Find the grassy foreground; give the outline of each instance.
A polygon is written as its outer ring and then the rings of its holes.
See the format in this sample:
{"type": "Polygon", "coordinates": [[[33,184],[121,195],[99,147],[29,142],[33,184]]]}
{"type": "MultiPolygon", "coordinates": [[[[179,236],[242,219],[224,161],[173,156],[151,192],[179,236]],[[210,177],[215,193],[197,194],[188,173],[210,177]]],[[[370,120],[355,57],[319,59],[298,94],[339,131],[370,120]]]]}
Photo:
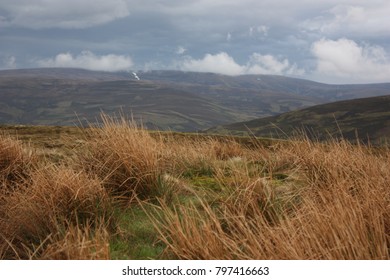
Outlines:
{"type": "Polygon", "coordinates": [[[103,127],[80,130],[76,128],[41,128],[39,133],[32,128],[8,128],[0,137],[0,259],[390,259],[390,148],[376,148],[351,144],[345,141],[317,143],[304,139],[278,142],[168,133],[151,133],[124,119],[116,120],[103,116],[103,127]]]}

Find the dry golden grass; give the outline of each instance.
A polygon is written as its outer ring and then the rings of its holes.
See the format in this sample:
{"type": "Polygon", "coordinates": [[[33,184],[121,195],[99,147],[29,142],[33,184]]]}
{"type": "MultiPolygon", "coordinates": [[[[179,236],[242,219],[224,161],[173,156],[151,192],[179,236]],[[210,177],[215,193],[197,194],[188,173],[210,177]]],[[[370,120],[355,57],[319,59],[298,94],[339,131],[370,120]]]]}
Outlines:
{"type": "Polygon", "coordinates": [[[90,174],[97,174],[103,181],[105,186],[113,195],[120,196],[129,196],[134,193],[142,197],[146,197],[155,191],[159,172],[159,163],[160,143],[151,137],[149,133],[140,127],[134,122],[129,122],[122,117],[118,120],[102,115],[103,127],[89,130],[87,135],[89,140],[86,147],[87,153],[80,153],[80,167],[86,170],[90,174]]]}
{"type": "Polygon", "coordinates": [[[295,181],[276,184],[266,178],[260,177],[254,181],[247,171],[236,168],[229,174],[217,172],[218,180],[227,186],[228,196],[219,196],[223,200],[217,205],[208,204],[199,197],[201,207],[184,208],[180,206],[174,209],[161,202],[162,213],[153,221],[160,232],[161,238],[178,258],[191,259],[389,259],[389,250],[390,234],[389,228],[390,198],[390,162],[389,150],[383,149],[381,154],[374,154],[370,148],[352,145],[344,141],[329,143],[325,145],[306,141],[296,141],[288,145],[284,145],[273,151],[276,161],[267,168],[272,175],[271,167],[290,166],[292,172],[296,177],[295,181]]]}
{"type": "MultiPolygon", "coordinates": [[[[117,224],[112,224],[112,208],[116,209],[115,215],[123,214],[119,220],[127,220],[126,211],[135,205],[142,206],[144,212],[133,211],[143,219],[149,217],[148,223],[138,222],[134,232],[147,232],[148,238],[132,236],[134,242],[153,242],[147,246],[149,252],[154,252],[154,244],[165,244],[164,257],[186,259],[390,259],[390,149],[383,147],[376,148],[339,141],[318,143],[303,139],[280,142],[265,147],[259,142],[246,146],[228,138],[181,136],[177,139],[174,134],[150,133],[134,123],[123,118],[115,119],[103,115],[103,127],[87,129],[84,143],[75,150],[76,155],[64,165],[44,161],[36,164],[34,154],[12,138],[3,136],[0,140],[0,175],[2,191],[0,195],[0,259],[109,259],[111,254],[110,242],[116,235],[116,246],[121,246],[120,236],[127,236],[117,224]],[[155,229],[147,229],[151,222],[155,229]]],[[[131,229],[131,221],[125,224],[131,229]]]]}
{"type": "Polygon", "coordinates": [[[96,221],[107,215],[108,197],[99,180],[88,177],[86,174],[63,167],[48,166],[43,169],[32,170],[28,180],[24,183],[22,188],[4,196],[0,209],[1,218],[0,223],[0,247],[8,258],[22,258],[39,257],[46,246],[53,237],[57,238],[62,235],[66,237],[67,232],[75,225],[96,226],[96,221]]]}
{"type": "Polygon", "coordinates": [[[27,174],[27,170],[29,170],[35,162],[36,158],[29,149],[24,147],[20,142],[8,136],[4,135],[0,135],[0,191],[3,192],[12,191],[11,189],[18,186],[18,184],[26,178],[27,174]]]}
{"type": "MultiPolygon", "coordinates": [[[[84,225],[71,225],[66,231],[66,232],[50,238],[48,244],[40,254],[39,259],[62,260],[106,260],[110,259],[109,236],[109,232],[108,232],[104,221],[98,221],[93,229],[90,224],[84,225]]],[[[30,256],[31,259],[34,256],[30,256]]]]}

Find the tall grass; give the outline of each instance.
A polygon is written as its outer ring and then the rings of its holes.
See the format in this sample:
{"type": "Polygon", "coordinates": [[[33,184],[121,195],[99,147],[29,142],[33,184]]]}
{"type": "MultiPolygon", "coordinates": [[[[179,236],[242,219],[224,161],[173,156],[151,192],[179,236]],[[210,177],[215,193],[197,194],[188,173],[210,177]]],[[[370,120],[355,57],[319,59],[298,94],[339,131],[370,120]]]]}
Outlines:
{"type": "Polygon", "coordinates": [[[112,118],[106,115],[102,115],[102,127],[88,130],[88,140],[86,152],[80,155],[80,163],[82,168],[86,170],[89,174],[97,174],[102,180],[107,189],[114,195],[119,197],[124,196],[124,197],[136,194],[145,198],[152,194],[156,190],[156,186],[160,172],[159,167],[159,163],[160,143],[150,136],[150,134],[134,122],[126,120],[123,116],[119,119],[112,118]]]}
{"type": "Polygon", "coordinates": [[[99,229],[107,223],[108,211],[107,196],[99,180],[91,178],[85,174],[62,167],[48,166],[42,169],[30,171],[29,179],[22,184],[23,188],[18,189],[13,192],[2,197],[3,201],[0,207],[1,218],[0,223],[0,246],[6,258],[40,258],[45,255],[46,247],[51,243],[69,239],[69,232],[72,237],[82,239],[80,235],[88,235],[90,231],[76,231],[74,227],[81,226],[91,229],[95,228],[99,229]]]}
{"type": "MultiPolygon", "coordinates": [[[[282,182],[268,181],[260,176],[257,180],[251,181],[250,176],[240,171],[237,181],[237,171],[232,175],[219,175],[221,182],[231,181],[229,196],[221,196],[222,200],[217,206],[208,204],[200,197],[202,207],[184,208],[180,206],[174,209],[162,203],[161,207],[164,215],[160,215],[154,220],[162,239],[178,258],[193,259],[389,259],[390,237],[389,225],[390,201],[390,151],[384,148],[381,154],[374,154],[370,148],[350,144],[344,141],[329,143],[325,145],[308,141],[297,141],[280,147],[273,151],[274,157],[280,161],[270,165],[278,168],[282,166],[290,166],[295,177],[294,181],[282,182]]],[[[268,171],[273,172],[268,165],[268,171]]]]}
{"type": "MultiPolygon", "coordinates": [[[[40,252],[39,259],[49,259],[68,260],[72,259],[81,260],[89,259],[94,260],[106,260],[110,259],[109,237],[109,233],[106,226],[106,222],[97,220],[99,221],[93,223],[96,225],[87,224],[81,225],[80,224],[70,225],[64,233],[60,233],[49,238],[47,246],[40,252]]],[[[30,255],[31,259],[34,255],[30,255]]]]}
{"type": "Polygon", "coordinates": [[[129,121],[123,117],[115,118],[102,114],[102,127],[88,130],[86,151],[80,153],[80,165],[87,173],[96,174],[103,180],[105,187],[116,197],[131,197],[135,195],[143,199],[149,198],[160,194],[161,180],[166,173],[182,176],[204,173],[212,173],[213,164],[217,160],[240,155],[242,150],[238,143],[232,141],[228,144],[217,141],[211,138],[202,141],[190,139],[184,139],[178,140],[168,133],[163,134],[153,133],[153,136],[141,126],[133,121],[129,121]]]}
{"type": "Polygon", "coordinates": [[[10,137],[6,135],[0,135],[0,192],[4,192],[11,191],[12,188],[17,187],[20,182],[24,180],[27,176],[28,171],[36,162],[36,158],[32,152],[26,148],[17,140],[10,137]]]}
{"type": "Polygon", "coordinates": [[[305,139],[268,143],[266,148],[259,142],[246,146],[230,138],[184,136],[176,137],[174,133],[150,133],[134,122],[122,118],[116,119],[102,115],[102,126],[86,129],[85,142],[76,149],[73,161],[51,163],[46,161],[36,163],[37,159],[31,151],[14,139],[4,136],[0,137],[0,259],[109,259],[115,243],[121,256],[143,255],[148,251],[155,256],[165,247],[163,258],[198,259],[390,259],[390,149],[383,147],[377,148],[335,140],[327,143],[319,143],[305,139]],[[132,226],[132,219],[150,219],[132,226]],[[147,238],[135,237],[136,233],[147,234],[147,238]],[[145,249],[141,255],[136,252],[137,247],[145,249]]]}

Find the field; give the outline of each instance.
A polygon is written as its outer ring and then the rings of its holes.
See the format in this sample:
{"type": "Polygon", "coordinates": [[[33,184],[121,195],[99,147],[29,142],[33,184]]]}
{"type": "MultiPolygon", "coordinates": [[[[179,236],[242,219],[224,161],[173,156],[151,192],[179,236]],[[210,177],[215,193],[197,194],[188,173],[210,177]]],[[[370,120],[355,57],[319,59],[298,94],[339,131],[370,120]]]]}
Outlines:
{"type": "Polygon", "coordinates": [[[123,118],[113,119],[103,115],[101,128],[8,126],[1,128],[0,143],[0,259],[350,259],[390,259],[390,149],[386,147],[352,144],[343,140],[323,142],[314,142],[304,137],[282,141],[257,138],[231,137],[148,131],[123,118]]]}

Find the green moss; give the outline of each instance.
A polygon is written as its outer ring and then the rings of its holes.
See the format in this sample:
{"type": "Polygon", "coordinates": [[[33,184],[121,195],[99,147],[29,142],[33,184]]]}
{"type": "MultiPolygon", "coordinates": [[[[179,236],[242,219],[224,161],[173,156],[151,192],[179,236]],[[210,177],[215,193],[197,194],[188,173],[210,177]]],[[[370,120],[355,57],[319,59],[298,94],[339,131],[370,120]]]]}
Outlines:
{"type": "Polygon", "coordinates": [[[157,233],[149,218],[141,207],[137,206],[132,206],[131,208],[125,209],[117,209],[115,215],[117,221],[118,231],[120,233],[112,237],[110,244],[110,253],[112,259],[158,259],[161,255],[165,247],[157,241],[157,233]]]}
{"type": "Polygon", "coordinates": [[[212,166],[208,163],[206,162],[202,162],[200,163],[192,166],[187,169],[182,175],[185,178],[192,178],[205,176],[207,177],[211,177],[215,174],[214,173],[212,166]]]}
{"type": "Polygon", "coordinates": [[[204,176],[201,176],[197,177],[193,177],[190,182],[195,186],[205,190],[217,191],[221,190],[221,188],[218,182],[215,178],[211,177],[204,176]]]}

